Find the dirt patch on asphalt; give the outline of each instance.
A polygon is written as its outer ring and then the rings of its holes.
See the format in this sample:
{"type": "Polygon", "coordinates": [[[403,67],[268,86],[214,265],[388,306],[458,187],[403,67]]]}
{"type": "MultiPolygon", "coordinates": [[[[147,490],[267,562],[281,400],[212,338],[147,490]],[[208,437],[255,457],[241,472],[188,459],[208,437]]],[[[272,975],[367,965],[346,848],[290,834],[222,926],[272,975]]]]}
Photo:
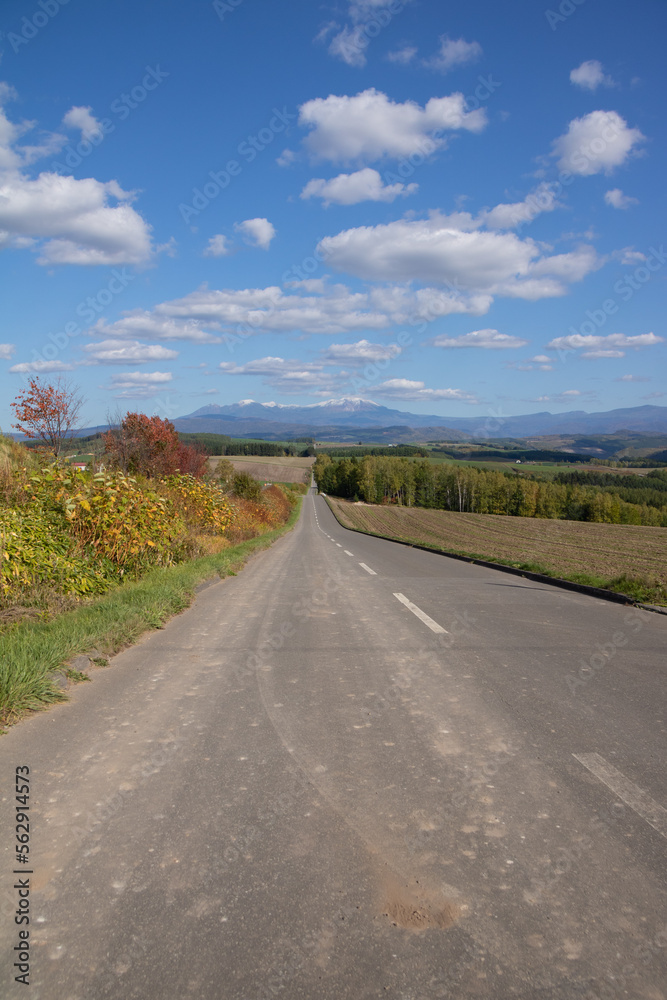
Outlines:
{"type": "Polygon", "coordinates": [[[448,899],[440,892],[433,893],[416,883],[412,885],[391,879],[386,883],[384,897],[381,910],[383,916],[394,926],[416,933],[431,929],[447,929],[454,925],[463,914],[465,907],[452,899],[448,899]]]}

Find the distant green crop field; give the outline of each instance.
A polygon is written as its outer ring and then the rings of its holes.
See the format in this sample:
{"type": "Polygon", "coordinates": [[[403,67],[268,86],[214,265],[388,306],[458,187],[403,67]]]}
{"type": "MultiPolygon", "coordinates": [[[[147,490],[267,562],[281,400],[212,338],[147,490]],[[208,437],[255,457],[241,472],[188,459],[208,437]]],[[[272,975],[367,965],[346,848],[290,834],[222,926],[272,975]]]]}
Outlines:
{"type": "Polygon", "coordinates": [[[522,462],[518,464],[510,459],[506,461],[473,459],[455,459],[444,456],[438,456],[430,455],[429,462],[435,465],[442,465],[471,466],[487,470],[506,472],[513,470],[527,475],[538,474],[550,477],[559,472],[565,471],[580,470],[590,471],[590,467],[584,464],[563,462],[541,463],[522,462]]]}

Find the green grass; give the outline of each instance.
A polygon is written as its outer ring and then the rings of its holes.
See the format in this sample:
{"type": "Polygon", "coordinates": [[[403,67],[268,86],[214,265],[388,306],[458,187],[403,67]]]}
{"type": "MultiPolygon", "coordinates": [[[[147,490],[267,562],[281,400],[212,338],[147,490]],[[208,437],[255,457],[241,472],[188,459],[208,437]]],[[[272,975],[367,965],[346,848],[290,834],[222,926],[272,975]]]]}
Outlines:
{"type": "Polygon", "coordinates": [[[68,700],[52,679],[52,674],[75,656],[96,649],[110,655],[134,643],[147,631],[163,627],[167,620],[190,605],[197,585],[216,576],[223,578],[235,574],[254,552],[268,547],[296,523],[300,509],[300,502],[295,507],[285,525],[219,553],[167,568],[154,569],[139,581],[122,585],[105,595],[45,622],[25,622],[10,628],[0,638],[2,653],[0,660],[0,726],[7,726],[28,712],[43,709],[54,702],[68,700]]]}

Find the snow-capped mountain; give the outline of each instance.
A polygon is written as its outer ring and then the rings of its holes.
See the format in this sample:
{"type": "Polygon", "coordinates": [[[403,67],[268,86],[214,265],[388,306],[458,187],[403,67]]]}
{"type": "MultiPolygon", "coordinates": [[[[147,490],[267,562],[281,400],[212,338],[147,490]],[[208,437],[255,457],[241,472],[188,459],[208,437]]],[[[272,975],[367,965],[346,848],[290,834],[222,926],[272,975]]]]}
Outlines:
{"type": "Polygon", "coordinates": [[[496,414],[492,416],[450,417],[431,414],[418,414],[389,408],[367,399],[351,396],[304,405],[259,402],[249,399],[223,406],[211,404],[173,421],[177,429],[183,431],[208,431],[240,437],[282,434],[289,436],[316,434],[318,428],[327,428],[329,438],[336,428],[349,429],[393,428],[406,430],[410,428],[449,429],[452,433],[451,441],[457,437],[480,436],[486,438],[515,437],[570,433],[610,434],[620,430],[667,433],[667,408],[649,405],[595,413],[575,411],[559,414],[546,412],[504,417],[496,414]]]}

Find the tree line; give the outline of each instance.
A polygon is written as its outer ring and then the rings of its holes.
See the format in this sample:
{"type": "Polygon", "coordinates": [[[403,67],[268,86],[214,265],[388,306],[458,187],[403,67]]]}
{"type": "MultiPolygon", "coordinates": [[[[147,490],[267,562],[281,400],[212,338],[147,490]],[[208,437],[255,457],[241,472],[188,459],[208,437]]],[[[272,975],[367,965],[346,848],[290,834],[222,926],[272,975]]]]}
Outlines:
{"type": "Polygon", "coordinates": [[[367,456],[361,459],[351,458],[333,462],[328,455],[318,455],[312,471],[320,491],[333,495],[374,504],[395,504],[465,512],[655,526],[667,526],[667,502],[659,506],[631,502],[606,489],[577,482],[565,483],[528,477],[511,472],[484,470],[478,468],[432,464],[427,461],[415,462],[400,458],[367,456]]]}
{"type": "Polygon", "coordinates": [[[249,456],[282,457],[286,456],[297,457],[311,456],[315,454],[315,450],[311,442],[306,443],[306,447],[299,447],[299,443],[280,443],[249,439],[233,439],[229,436],[203,432],[179,432],[179,438],[186,443],[193,445],[202,449],[210,456],[249,456]]]}
{"type": "Polygon", "coordinates": [[[389,457],[418,457],[427,458],[430,452],[428,448],[410,445],[396,445],[394,446],[362,446],[326,447],[317,449],[317,454],[325,454],[333,458],[347,458],[371,456],[378,457],[382,456],[389,457]]]}

